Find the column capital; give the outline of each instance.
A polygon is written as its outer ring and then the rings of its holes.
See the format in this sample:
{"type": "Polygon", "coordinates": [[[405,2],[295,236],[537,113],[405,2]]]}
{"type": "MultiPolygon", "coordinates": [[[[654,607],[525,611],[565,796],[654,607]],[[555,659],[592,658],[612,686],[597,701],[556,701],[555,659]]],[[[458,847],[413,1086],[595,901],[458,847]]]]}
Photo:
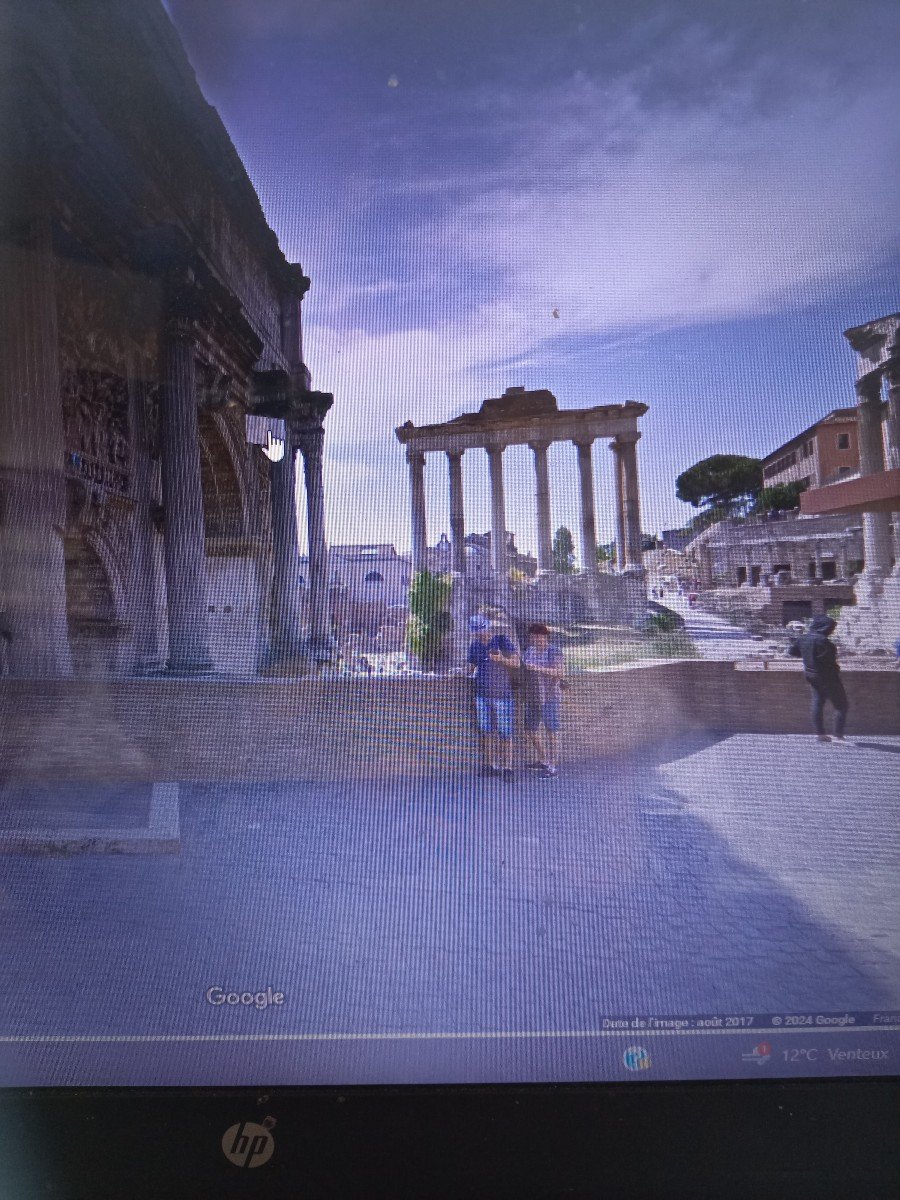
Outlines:
{"type": "Polygon", "coordinates": [[[449,461],[457,460],[461,461],[461,460],[465,451],[461,450],[448,449],[444,451],[449,461]]]}
{"type": "Polygon", "coordinates": [[[323,450],[325,433],[324,429],[320,427],[311,429],[288,429],[290,439],[295,450],[299,450],[305,459],[311,459],[320,458],[323,450]]]}
{"type": "Polygon", "coordinates": [[[553,443],[553,439],[535,439],[528,442],[528,447],[535,453],[546,452],[553,443]]]}
{"type": "Polygon", "coordinates": [[[164,319],[162,332],[166,341],[193,344],[197,342],[198,332],[196,318],[189,313],[174,310],[167,313],[164,319]]]}
{"type": "Polygon", "coordinates": [[[308,389],[307,369],[302,365],[290,372],[279,369],[263,371],[253,369],[250,373],[251,392],[247,403],[248,411],[255,415],[271,417],[293,423],[298,430],[305,426],[313,428],[323,421],[334,402],[333,394],[308,389]]]}
{"type": "Polygon", "coordinates": [[[408,447],[406,453],[406,460],[411,465],[420,466],[424,466],[426,458],[426,452],[408,447]]]}
{"type": "Polygon", "coordinates": [[[888,359],[884,368],[884,374],[890,388],[893,389],[900,387],[900,355],[896,355],[888,359]]]}
{"type": "Polygon", "coordinates": [[[881,400],[882,382],[881,370],[870,372],[856,380],[855,387],[858,405],[869,404],[880,404],[881,400]]]}
{"type": "Polygon", "coordinates": [[[610,444],[613,449],[617,449],[624,446],[636,444],[642,435],[640,431],[633,431],[616,434],[614,439],[610,444]]]}
{"type": "Polygon", "coordinates": [[[585,448],[590,449],[596,440],[595,436],[586,434],[572,439],[572,444],[579,448],[585,448]]]}

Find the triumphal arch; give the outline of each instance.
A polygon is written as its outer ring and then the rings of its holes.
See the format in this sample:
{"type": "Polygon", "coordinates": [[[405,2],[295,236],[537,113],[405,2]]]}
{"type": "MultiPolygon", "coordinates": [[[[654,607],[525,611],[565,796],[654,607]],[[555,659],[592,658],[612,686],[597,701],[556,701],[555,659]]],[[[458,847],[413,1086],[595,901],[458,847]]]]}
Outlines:
{"type": "Polygon", "coordinates": [[[0,293],[0,610],[4,673],[23,676],[116,675],[165,671],[181,674],[279,672],[324,647],[330,637],[322,489],[322,444],[330,396],[313,390],[303,357],[300,311],[309,280],[282,252],[219,116],[204,100],[177,35],[159,3],[74,5],[55,0],[17,6],[11,25],[17,49],[8,59],[0,93],[21,120],[10,131],[0,197],[0,293]],[[310,549],[309,588],[300,586],[295,490],[298,454],[305,474],[310,549]],[[97,54],[94,20],[102,8],[104,55],[97,54]]]}
{"type": "Polygon", "coordinates": [[[575,613],[583,617],[632,623],[643,615],[644,592],[637,444],[641,436],[637,421],[647,412],[646,404],[628,403],[561,410],[551,391],[509,387],[501,396],[485,400],[479,410],[440,424],[416,426],[409,421],[395,431],[405,449],[409,470],[414,568],[423,570],[428,560],[428,533],[424,480],[426,454],[443,456],[447,463],[453,569],[470,609],[493,599],[521,617],[561,620],[575,613]],[[534,584],[510,585],[507,557],[508,543],[503,455],[506,448],[526,444],[533,453],[539,576],[534,584]],[[573,448],[573,468],[577,471],[580,502],[581,573],[575,577],[554,571],[548,450],[555,443],[570,443],[573,448]],[[490,484],[492,572],[475,580],[467,578],[466,531],[462,479],[463,454],[484,451],[490,484]],[[597,561],[596,507],[592,446],[599,439],[609,441],[615,487],[616,572],[600,571],[597,561]]]}

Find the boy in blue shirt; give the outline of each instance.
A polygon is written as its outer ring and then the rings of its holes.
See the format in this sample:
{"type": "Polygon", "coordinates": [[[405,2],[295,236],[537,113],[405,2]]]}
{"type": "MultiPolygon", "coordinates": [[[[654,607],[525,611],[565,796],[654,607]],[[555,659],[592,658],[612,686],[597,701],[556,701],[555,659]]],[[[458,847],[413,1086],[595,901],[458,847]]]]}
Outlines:
{"type": "Polygon", "coordinates": [[[565,668],[563,652],[551,643],[549,628],[543,624],[532,624],[528,630],[527,645],[523,659],[525,670],[525,729],[536,760],[526,765],[545,775],[554,776],[558,773],[557,740],[561,718],[561,689],[565,668]]]}
{"type": "Polygon", "coordinates": [[[510,671],[520,666],[520,657],[514,645],[506,635],[501,633],[492,634],[491,622],[484,615],[478,614],[471,618],[469,624],[473,637],[468,656],[468,661],[474,681],[477,724],[482,740],[485,774],[513,779],[512,756],[512,741],[514,730],[514,702],[510,671]]]}

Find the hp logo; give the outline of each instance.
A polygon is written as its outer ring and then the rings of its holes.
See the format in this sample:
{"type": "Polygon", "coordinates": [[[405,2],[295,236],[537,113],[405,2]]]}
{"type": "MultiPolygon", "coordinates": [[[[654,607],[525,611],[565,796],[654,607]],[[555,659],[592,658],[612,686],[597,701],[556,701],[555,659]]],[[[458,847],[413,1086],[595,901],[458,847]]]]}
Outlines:
{"type": "Polygon", "coordinates": [[[233,1124],[224,1134],[222,1140],[222,1150],[228,1160],[238,1167],[254,1168],[262,1165],[270,1159],[274,1151],[274,1140],[272,1134],[264,1126],[251,1122],[233,1124]]]}

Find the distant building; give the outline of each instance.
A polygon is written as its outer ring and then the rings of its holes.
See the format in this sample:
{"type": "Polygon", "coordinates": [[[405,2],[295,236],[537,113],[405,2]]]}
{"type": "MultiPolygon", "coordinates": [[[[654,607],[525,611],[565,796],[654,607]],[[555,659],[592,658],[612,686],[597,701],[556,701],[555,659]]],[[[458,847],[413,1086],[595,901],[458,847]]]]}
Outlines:
{"type": "Polygon", "coordinates": [[[840,408],[834,410],[817,422],[776,449],[763,460],[763,478],[765,488],[782,484],[803,483],[808,488],[816,488],[843,478],[854,476],[859,473],[859,451],[856,408],[840,408]]]}
{"type": "Polygon", "coordinates": [[[859,519],[827,516],[811,518],[790,514],[765,516],[726,519],[710,526],[695,537],[687,548],[686,559],[696,577],[704,588],[755,586],[781,583],[804,584],[849,580],[862,569],[863,551],[862,525],[859,519]]]}
{"type": "MultiPolygon", "coordinates": [[[[329,547],[329,581],[332,592],[336,590],[350,597],[354,602],[373,603],[389,608],[407,605],[412,572],[410,559],[399,556],[393,544],[348,544],[329,547]]],[[[301,557],[301,577],[305,588],[308,582],[308,559],[301,557]]]]}
{"type": "Polygon", "coordinates": [[[685,554],[689,576],[703,589],[705,607],[752,613],[770,625],[818,615],[854,603],[853,581],[863,565],[863,534],[860,522],[832,517],[806,518],[791,513],[720,521],[700,533],[689,545],[685,554]]]}
{"type": "Polygon", "coordinates": [[[453,571],[453,561],[452,544],[446,533],[442,532],[436,545],[427,549],[426,561],[428,570],[434,574],[443,575],[453,571]]]}
{"type": "MultiPolygon", "coordinates": [[[[707,593],[738,589],[745,594],[745,602],[767,620],[778,621],[804,617],[854,603],[853,581],[864,568],[865,553],[862,520],[856,513],[808,516],[800,510],[720,520],[691,538],[684,551],[691,575],[707,593]]],[[[776,449],[763,460],[763,478],[766,488],[799,482],[811,491],[839,481],[857,478],[860,472],[860,441],[856,408],[837,408],[776,449]]]]}
{"type": "Polygon", "coordinates": [[[692,530],[682,528],[680,529],[671,529],[662,531],[661,536],[662,548],[674,551],[683,551],[695,535],[692,530]]]}
{"type": "MultiPolygon", "coordinates": [[[[467,574],[484,575],[493,570],[492,535],[489,531],[482,534],[470,533],[465,536],[465,550],[467,574]]],[[[519,552],[512,532],[506,531],[506,559],[508,569],[516,569],[529,578],[534,578],[538,571],[538,560],[532,555],[519,552]]]]}
{"type": "Polygon", "coordinates": [[[673,586],[687,580],[690,575],[689,564],[685,554],[674,550],[663,548],[657,548],[644,552],[643,562],[649,588],[673,586]]]}

